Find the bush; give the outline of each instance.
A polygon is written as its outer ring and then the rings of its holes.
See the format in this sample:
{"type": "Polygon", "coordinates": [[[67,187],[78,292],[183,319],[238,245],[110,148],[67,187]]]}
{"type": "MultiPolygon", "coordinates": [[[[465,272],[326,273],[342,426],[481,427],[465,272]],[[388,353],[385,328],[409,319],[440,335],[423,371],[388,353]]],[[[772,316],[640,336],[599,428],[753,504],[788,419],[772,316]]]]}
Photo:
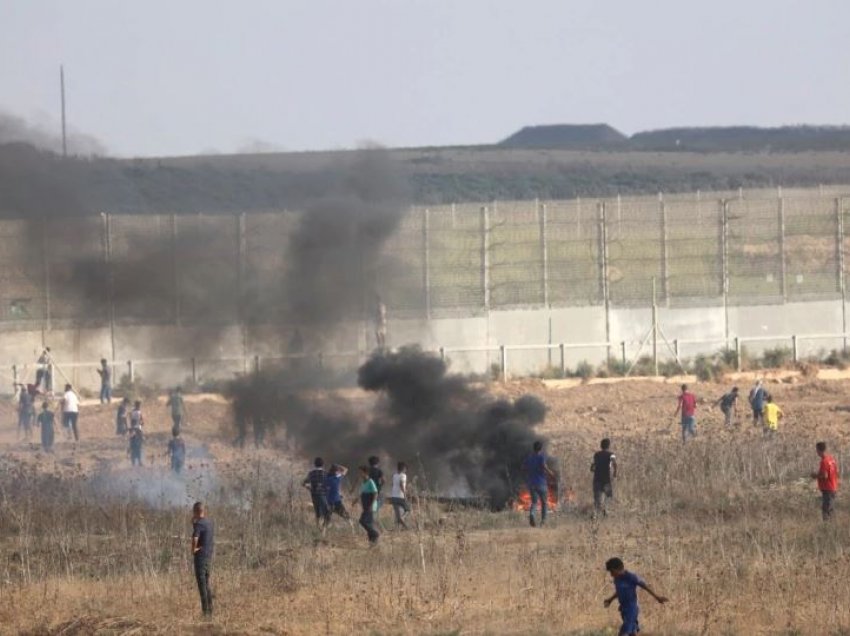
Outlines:
{"type": "MultiPolygon", "coordinates": [[[[629,364],[620,359],[611,357],[607,361],[607,366],[603,364],[600,368],[600,375],[604,369],[606,373],[605,377],[609,376],[613,377],[624,377],[628,371],[629,367],[629,364]]],[[[600,378],[604,376],[599,375],[600,378]]]]}
{"type": "Polygon", "coordinates": [[[785,366],[792,360],[792,352],[789,348],[780,346],[772,349],[768,349],[764,351],[761,357],[761,366],[764,368],[780,368],[785,366]]]}
{"type": "Polygon", "coordinates": [[[574,377],[577,377],[586,380],[594,377],[595,373],[595,369],[588,361],[582,361],[577,364],[574,374],[574,377]]]}

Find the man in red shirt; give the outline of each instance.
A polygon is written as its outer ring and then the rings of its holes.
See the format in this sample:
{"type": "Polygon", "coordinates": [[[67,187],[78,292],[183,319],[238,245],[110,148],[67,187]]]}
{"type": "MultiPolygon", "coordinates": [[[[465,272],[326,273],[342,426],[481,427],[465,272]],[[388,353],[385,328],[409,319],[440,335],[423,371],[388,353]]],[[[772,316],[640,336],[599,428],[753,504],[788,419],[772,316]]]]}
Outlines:
{"type": "Polygon", "coordinates": [[[825,442],[817,442],[816,449],[818,455],[821,459],[818,471],[811,474],[812,478],[817,480],[817,484],[822,496],[822,514],[824,522],[829,520],[832,516],[835,497],[838,487],[839,472],[837,464],[834,458],[830,455],[826,453],[827,446],[825,442]]]}
{"type": "Polygon", "coordinates": [[[684,444],[687,440],[688,436],[695,437],[696,433],[695,427],[696,423],[695,410],[696,412],[696,398],[694,394],[688,391],[688,386],[685,384],[681,384],[681,392],[678,398],[678,404],[674,416],[675,417],[681,412],[682,439],[684,444]]]}

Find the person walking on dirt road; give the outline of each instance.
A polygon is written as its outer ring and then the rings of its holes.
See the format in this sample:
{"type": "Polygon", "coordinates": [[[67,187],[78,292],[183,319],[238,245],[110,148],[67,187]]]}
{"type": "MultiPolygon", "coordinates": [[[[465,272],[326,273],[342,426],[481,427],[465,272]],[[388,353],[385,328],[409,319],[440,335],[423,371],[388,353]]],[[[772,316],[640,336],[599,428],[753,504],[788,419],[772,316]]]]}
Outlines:
{"type": "Polygon", "coordinates": [[[610,439],[606,438],[600,442],[600,450],[594,454],[590,469],[593,474],[593,492],[595,515],[600,513],[607,517],[607,499],[613,498],[612,480],[617,477],[617,464],[615,454],[610,451],[610,439]]]}
{"type": "Polygon", "coordinates": [[[79,408],[79,397],[73,389],[71,384],[66,384],[64,394],[62,400],[63,424],[66,432],[67,439],[71,439],[72,435],[75,441],[79,440],[78,424],[79,408]]]}

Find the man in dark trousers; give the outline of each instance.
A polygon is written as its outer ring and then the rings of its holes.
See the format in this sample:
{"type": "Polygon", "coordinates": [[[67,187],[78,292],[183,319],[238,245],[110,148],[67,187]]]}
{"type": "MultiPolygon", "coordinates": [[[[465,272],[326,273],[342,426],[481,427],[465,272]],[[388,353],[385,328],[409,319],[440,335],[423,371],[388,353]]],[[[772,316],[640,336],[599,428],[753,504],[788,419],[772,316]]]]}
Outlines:
{"type": "Polygon", "coordinates": [[[317,527],[324,531],[330,520],[330,511],[327,500],[326,481],[326,474],[324,468],[324,460],[320,457],[314,458],[313,468],[302,482],[303,486],[309,489],[314,510],[317,527]]]}
{"type": "Polygon", "coordinates": [[[594,454],[590,470],[593,472],[593,492],[595,515],[600,513],[607,517],[607,499],[613,498],[612,480],[617,477],[617,468],[616,457],[610,449],[610,439],[604,438],[600,445],[601,449],[594,454]]]}
{"type": "Polygon", "coordinates": [[[101,386],[99,398],[101,404],[107,403],[111,403],[112,394],[111,377],[111,372],[106,359],[101,359],[101,367],[97,371],[101,381],[101,386]]]}
{"type": "Polygon", "coordinates": [[[204,503],[196,502],[193,507],[193,529],[191,546],[196,580],[201,600],[201,606],[204,617],[211,618],[213,611],[213,596],[210,585],[210,574],[214,548],[214,531],[212,521],[207,518],[204,503]]]}
{"type": "Polygon", "coordinates": [[[836,461],[831,455],[827,453],[827,443],[822,441],[816,444],[816,450],[817,454],[820,458],[820,464],[817,472],[812,472],[811,477],[816,480],[822,497],[822,517],[824,521],[828,521],[832,518],[835,498],[838,489],[839,475],[839,469],[836,461]]]}
{"type": "Polygon", "coordinates": [[[539,499],[541,514],[540,525],[544,525],[547,517],[548,499],[548,477],[555,477],[554,472],[547,466],[547,458],[543,450],[543,441],[534,441],[532,454],[527,457],[524,463],[524,469],[526,474],[528,490],[531,498],[531,504],[529,510],[529,523],[534,528],[537,524],[535,518],[535,509],[539,499]]]}
{"type": "Polygon", "coordinates": [[[175,428],[172,431],[172,438],[169,442],[167,449],[167,454],[170,459],[171,468],[174,473],[179,475],[182,471],[186,455],[186,449],[184,441],[180,435],[179,429],[175,428]]]}
{"type": "Polygon", "coordinates": [[[375,511],[378,512],[383,504],[382,490],[385,483],[383,472],[379,466],[380,462],[380,458],[376,456],[371,456],[368,458],[369,472],[369,477],[374,482],[377,489],[375,500],[375,511]]]}

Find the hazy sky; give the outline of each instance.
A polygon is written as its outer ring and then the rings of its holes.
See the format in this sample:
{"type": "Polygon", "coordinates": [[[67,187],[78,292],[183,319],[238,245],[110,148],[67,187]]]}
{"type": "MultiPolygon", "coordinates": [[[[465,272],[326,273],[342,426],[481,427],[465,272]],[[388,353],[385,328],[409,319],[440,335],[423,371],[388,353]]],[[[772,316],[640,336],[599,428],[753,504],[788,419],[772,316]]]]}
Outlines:
{"type": "Polygon", "coordinates": [[[702,0],[511,1],[455,0],[249,0],[225,2],[210,0],[2,0],[0,8],[0,109],[58,128],[58,66],[65,63],[70,124],[101,139],[111,153],[122,155],[167,155],[234,151],[258,140],[288,150],[342,148],[370,139],[392,146],[490,143],[526,124],[605,121],[625,132],[680,125],[850,123],[850,4],[844,0],[702,0]]]}

